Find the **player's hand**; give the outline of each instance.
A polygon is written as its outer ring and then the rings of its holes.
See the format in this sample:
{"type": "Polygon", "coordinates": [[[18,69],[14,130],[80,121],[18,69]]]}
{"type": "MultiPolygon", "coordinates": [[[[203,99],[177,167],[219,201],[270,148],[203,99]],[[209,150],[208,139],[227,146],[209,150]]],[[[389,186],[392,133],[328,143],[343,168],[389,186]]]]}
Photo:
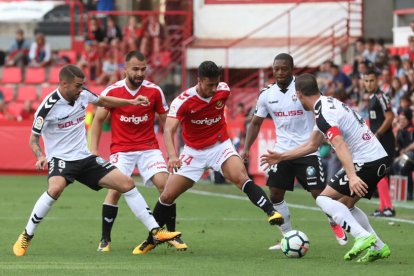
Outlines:
{"type": "Polygon", "coordinates": [[[356,195],[359,197],[363,197],[368,191],[368,185],[361,179],[357,176],[350,178],[349,179],[349,186],[351,194],[351,196],[356,195]]]}
{"type": "Polygon", "coordinates": [[[176,156],[172,157],[170,157],[168,161],[168,171],[173,174],[178,171],[178,170],[181,166],[181,160],[176,156]]]}
{"type": "Polygon", "coordinates": [[[243,150],[240,155],[243,161],[246,162],[249,160],[249,151],[247,150],[243,150]]]}
{"type": "Polygon", "coordinates": [[[150,102],[149,101],[147,97],[142,95],[137,96],[135,99],[134,98],[131,102],[131,104],[136,106],[139,105],[148,106],[150,102]]]}
{"type": "Polygon", "coordinates": [[[260,166],[265,166],[264,169],[265,170],[266,170],[272,166],[272,165],[280,163],[282,160],[283,162],[281,154],[270,150],[269,149],[267,154],[263,154],[260,158],[260,166]]]}
{"type": "Polygon", "coordinates": [[[40,157],[37,161],[35,165],[36,169],[40,171],[40,170],[44,170],[45,169],[47,164],[47,160],[45,156],[41,156],[43,157],[40,157]]]}

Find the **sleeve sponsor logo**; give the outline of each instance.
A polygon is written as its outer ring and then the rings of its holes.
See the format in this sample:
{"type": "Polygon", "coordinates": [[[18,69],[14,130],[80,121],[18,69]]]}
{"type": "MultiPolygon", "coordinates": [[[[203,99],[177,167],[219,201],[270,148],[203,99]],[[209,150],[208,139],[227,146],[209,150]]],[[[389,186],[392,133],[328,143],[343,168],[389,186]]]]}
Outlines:
{"type": "Polygon", "coordinates": [[[35,129],[41,130],[44,123],[44,121],[43,117],[39,116],[38,116],[35,121],[34,126],[35,129]]]}

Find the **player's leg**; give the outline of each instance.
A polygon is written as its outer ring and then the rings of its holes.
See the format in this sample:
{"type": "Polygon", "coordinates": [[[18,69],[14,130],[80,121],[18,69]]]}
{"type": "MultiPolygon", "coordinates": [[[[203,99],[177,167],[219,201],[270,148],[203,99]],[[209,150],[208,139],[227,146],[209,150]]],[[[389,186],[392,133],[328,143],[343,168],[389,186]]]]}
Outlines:
{"type": "MultiPolygon", "coordinates": [[[[121,193],[113,189],[109,189],[105,198],[104,202],[102,206],[102,232],[100,241],[98,247],[97,251],[102,252],[109,252],[111,243],[111,235],[112,229],[116,219],[118,212],[118,202],[121,196],[121,193]]],[[[114,165],[125,175],[130,176],[135,168],[135,160],[139,157],[134,152],[128,153],[121,152],[110,155],[110,163],[114,165]]]]}
{"type": "Polygon", "coordinates": [[[145,200],[136,188],[133,179],[125,175],[117,168],[108,162],[105,162],[101,157],[91,156],[84,160],[83,168],[85,168],[80,175],[75,179],[95,190],[98,190],[103,187],[116,190],[122,194],[131,210],[134,214],[151,232],[154,238],[158,242],[163,242],[172,239],[181,235],[181,232],[169,232],[160,228],[158,224],[155,220],[145,200]]]}
{"type": "MultiPolygon", "coordinates": [[[[175,174],[170,174],[168,178],[167,182],[161,195],[154,208],[153,213],[154,217],[161,227],[164,226],[173,213],[175,208],[175,200],[184,192],[192,187],[195,181],[191,179],[181,175],[175,174]]],[[[133,254],[145,254],[152,250],[155,246],[155,243],[151,234],[151,232],[145,241],[144,241],[134,249],[133,254]]]]}
{"type": "MultiPolygon", "coordinates": [[[[164,172],[159,172],[152,176],[151,180],[153,183],[157,188],[159,191],[161,195],[163,191],[168,178],[168,173],[164,172]]],[[[166,220],[165,223],[167,230],[172,232],[176,230],[176,203],[174,202],[171,206],[169,215],[166,220]]],[[[178,238],[168,241],[168,244],[173,247],[180,251],[184,251],[188,249],[188,247],[185,243],[181,238],[178,238]]]]}
{"type": "Polygon", "coordinates": [[[102,207],[102,232],[100,242],[97,251],[104,252],[110,252],[111,236],[112,228],[115,222],[118,212],[118,202],[122,194],[117,191],[109,188],[102,207]]]}
{"type": "MultiPolygon", "coordinates": [[[[312,197],[315,199],[319,196],[326,186],[325,182],[325,178],[324,171],[320,157],[315,155],[300,158],[294,161],[294,166],[295,174],[298,178],[302,186],[311,193],[312,197]]],[[[329,224],[332,230],[335,235],[337,242],[341,245],[346,245],[348,241],[346,233],[342,227],[335,222],[332,218],[328,216],[329,224]]]]}
{"type": "Polygon", "coordinates": [[[348,197],[346,205],[337,200],[344,196],[330,186],[327,186],[321,194],[321,195],[317,197],[316,202],[319,207],[338,224],[355,238],[355,242],[352,248],[344,257],[345,260],[352,260],[362,252],[374,244],[375,244],[376,240],[375,236],[364,229],[358,222],[351,213],[350,210],[359,199],[358,197],[348,197]]]}
{"type": "Polygon", "coordinates": [[[68,183],[74,182],[72,174],[74,169],[69,163],[59,159],[54,158],[48,163],[49,169],[48,190],[41,195],[34,206],[28,221],[26,225],[25,229],[13,246],[13,251],[16,256],[24,256],[26,253],[31,240],[32,239],[37,228],[40,223],[50,210],[54,202],[58,199],[68,183]]]}
{"type": "Polygon", "coordinates": [[[280,225],[283,223],[283,219],[282,215],[275,211],[272,204],[263,189],[256,185],[249,177],[243,162],[238,155],[231,155],[221,163],[221,168],[212,168],[215,170],[221,169],[225,178],[230,180],[233,183],[241,190],[246,194],[252,203],[263,210],[268,216],[268,222],[273,225],[274,224],[280,225]]]}

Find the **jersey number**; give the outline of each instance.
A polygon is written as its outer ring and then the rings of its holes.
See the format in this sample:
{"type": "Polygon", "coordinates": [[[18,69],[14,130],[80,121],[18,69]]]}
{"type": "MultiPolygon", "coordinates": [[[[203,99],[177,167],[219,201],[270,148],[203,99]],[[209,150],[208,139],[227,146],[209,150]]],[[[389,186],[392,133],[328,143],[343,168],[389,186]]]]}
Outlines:
{"type": "Polygon", "coordinates": [[[180,160],[187,165],[189,165],[193,159],[193,156],[189,155],[182,154],[181,156],[180,154],[180,160]]]}

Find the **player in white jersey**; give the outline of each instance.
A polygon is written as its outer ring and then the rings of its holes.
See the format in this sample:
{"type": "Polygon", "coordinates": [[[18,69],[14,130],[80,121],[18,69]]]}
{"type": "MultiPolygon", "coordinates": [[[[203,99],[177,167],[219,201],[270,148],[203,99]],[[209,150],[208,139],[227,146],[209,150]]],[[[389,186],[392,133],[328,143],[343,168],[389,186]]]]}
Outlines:
{"type": "Polygon", "coordinates": [[[211,61],[203,61],[198,68],[198,84],[185,91],[173,100],[164,129],[164,139],[168,156],[168,166],[171,173],[154,209],[154,216],[160,225],[164,225],[170,213],[176,199],[187,190],[191,188],[201,177],[206,168],[210,167],[217,171],[222,171],[224,176],[232,182],[245,193],[253,204],[261,209],[267,214],[269,224],[283,224],[283,217],[275,211],[265,192],[248,177],[245,167],[229,138],[227,131],[227,126],[224,116],[224,109],[226,102],[230,95],[230,89],[226,83],[220,82],[221,68],[211,61]],[[174,137],[181,123],[183,138],[186,144],[182,153],[178,156],[174,143],[174,137]]]}
{"type": "Polygon", "coordinates": [[[343,168],[337,172],[333,178],[329,180],[328,185],[318,197],[316,201],[320,208],[355,238],[354,247],[344,255],[344,260],[354,260],[360,253],[368,248],[368,252],[362,257],[357,262],[370,262],[390,256],[391,252],[388,246],[382,242],[371,226],[365,213],[354,205],[363,197],[370,199],[377,185],[388,169],[388,156],[381,144],[365,123],[364,119],[347,105],[331,97],[321,96],[316,80],[311,74],[303,74],[296,79],[296,89],[298,98],[306,110],[314,110],[316,126],[308,142],[284,153],[279,153],[272,151],[262,156],[261,164],[268,167],[284,160],[291,160],[315,151],[323,142],[327,138],[335,149],[337,155],[342,164],[343,168]]]}
{"type": "Polygon", "coordinates": [[[39,224],[47,214],[55,201],[59,198],[65,187],[76,180],[97,191],[103,188],[115,189],[124,195],[126,202],[138,219],[142,221],[151,232],[156,240],[163,242],[180,236],[181,232],[169,232],[159,227],[145,201],[136,188],[132,179],[121,173],[116,167],[97,156],[90,153],[87,147],[85,127],[86,104],[91,103],[99,106],[116,107],[131,105],[148,105],[148,99],[144,96],[140,95],[132,99],[121,99],[113,97],[99,97],[83,87],[85,79],[83,72],[77,67],[73,65],[67,65],[60,70],[59,77],[59,88],[46,97],[36,112],[30,139],[30,146],[37,159],[35,166],[37,170],[43,170],[48,164],[48,188],[36,202],[24,231],[13,246],[13,251],[16,256],[24,256],[39,224]],[[39,144],[40,135],[43,137],[46,155],[43,152],[39,144]]]}
{"type": "MultiPolygon", "coordinates": [[[[154,184],[161,194],[163,190],[168,177],[167,165],[160,150],[154,131],[155,112],[159,115],[162,124],[165,124],[168,108],[163,92],[160,87],[144,79],[147,66],[145,56],[137,51],[130,51],[125,58],[125,78],[111,85],[104,90],[101,95],[129,99],[135,98],[138,94],[148,98],[149,104],[145,106],[128,106],[113,108],[107,108],[99,107],[96,111],[91,130],[91,152],[98,155],[98,147],[103,123],[109,114],[111,118],[111,153],[110,162],[126,175],[130,176],[133,172],[134,168],[137,167],[145,185],[154,184]]],[[[111,237],[111,231],[118,212],[118,202],[121,195],[118,191],[109,189],[102,208],[102,234],[98,249],[101,253],[110,251],[111,237]]],[[[154,248],[154,244],[147,243],[139,245],[133,250],[133,254],[145,254],[154,248]]],[[[168,231],[175,231],[176,205],[166,224],[168,231]]],[[[167,242],[179,250],[187,250],[187,245],[179,238],[167,242]]]]}
{"type": "MultiPolygon", "coordinates": [[[[294,148],[306,142],[309,138],[314,126],[314,122],[313,113],[305,110],[296,95],[295,84],[295,79],[293,75],[294,62],[292,57],[287,54],[283,53],[276,56],[273,63],[273,72],[276,83],[270,85],[266,88],[262,90],[258,99],[255,112],[246,134],[245,148],[241,156],[247,161],[250,149],[258,135],[261,126],[265,118],[270,115],[274,123],[276,131],[276,142],[274,150],[277,152],[284,152],[294,148]]],[[[315,198],[321,193],[325,186],[323,169],[318,153],[315,151],[306,156],[298,158],[294,160],[285,161],[271,167],[268,173],[267,187],[269,187],[270,197],[275,209],[285,218],[284,223],[279,227],[283,235],[292,230],[289,207],[284,199],[285,191],[293,191],[295,178],[299,179],[299,183],[315,198]]],[[[331,228],[335,234],[337,240],[342,245],[347,244],[347,236],[343,229],[330,218],[329,219],[331,228]]],[[[281,249],[280,242],[268,249],[272,250],[281,249]]]]}

